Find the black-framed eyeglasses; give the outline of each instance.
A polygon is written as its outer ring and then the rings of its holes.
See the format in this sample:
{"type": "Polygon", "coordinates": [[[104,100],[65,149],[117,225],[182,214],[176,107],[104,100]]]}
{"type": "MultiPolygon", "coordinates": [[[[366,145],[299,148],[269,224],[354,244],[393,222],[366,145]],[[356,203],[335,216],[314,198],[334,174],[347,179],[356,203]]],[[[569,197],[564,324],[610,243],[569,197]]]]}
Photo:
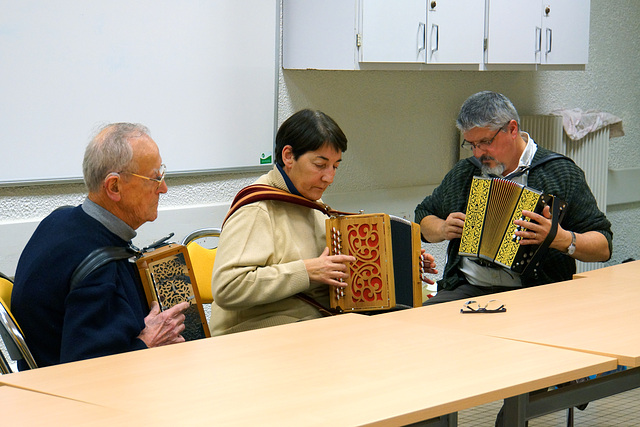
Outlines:
{"type": "Polygon", "coordinates": [[[158,170],[158,174],[161,175],[157,178],[151,178],[146,176],[133,173],[129,172],[130,175],[147,180],[152,181],[157,183],[156,191],[158,190],[164,181],[165,177],[166,170],[166,166],[162,163],[159,169],[158,170]]]}
{"type": "Polygon", "coordinates": [[[479,148],[486,149],[486,147],[490,146],[499,133],[504,130],[504,129],[510,122],[509,122],[500,127],[491,139],[482,141],[475,143],[468,141],[464,139],[460,147],[470,150],[478,149],[479,148]]]}
{"type": "Polygon", "coordinates": [[[506,312],[506,308],[502,302],[496,299],[492,299],[483,305],[474,300],[471,300],[464,303],[460,311],[462,313],[497,313],[506,312]]]}

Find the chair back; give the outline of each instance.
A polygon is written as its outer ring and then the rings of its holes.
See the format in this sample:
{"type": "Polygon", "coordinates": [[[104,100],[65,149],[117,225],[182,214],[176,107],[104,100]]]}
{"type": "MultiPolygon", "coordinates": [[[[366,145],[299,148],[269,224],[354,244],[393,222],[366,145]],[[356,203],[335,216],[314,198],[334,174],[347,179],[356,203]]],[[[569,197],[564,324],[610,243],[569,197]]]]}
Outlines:
{"type": "Polygon", "coordinates": [[[0,299],[4,300],[4,301],[10,311],[11,292],[12,294],[13,282],[9,278],[0,273],[0,299]]]}
{"type": "MultiPolygon", "coordinates": [[[[9,278],[4,275],[5,274],[0,273],[0,300],[4,300],[9,308],[10,307],[11,291],[12,293],[13,284],[9,278]]],[[[0,350],[0,374],[7,374],[12,372],[11,366],[5,357],[3,352],[0,350]]]]}
{"type": "Polygon", "coordinates": [[[212,274],[217,248],[206,248],[199,244],[197,240],[209,237],[219,237],[221,230],[218,228],[204,228],[195,231],[186,236],[182,241],[182,245],[186,246],[188,251],[200,296],[203,304],[211,304],[213,301],[211,286],[212,278],[212,274]]]}
{"type": "Polygon", "coordinates": [[[24,339],[22,331],[5,303],[4,299],[0,297],[0,335],[3,341],[11,359],[16,360],[24,359],[30,369],[34,369],[38,367],[24,339]]]}
{"type": "Polygon", "coordinates": [[[0,351],[0,374],[8,374],[13,372],[2,351],[0,351]]]}

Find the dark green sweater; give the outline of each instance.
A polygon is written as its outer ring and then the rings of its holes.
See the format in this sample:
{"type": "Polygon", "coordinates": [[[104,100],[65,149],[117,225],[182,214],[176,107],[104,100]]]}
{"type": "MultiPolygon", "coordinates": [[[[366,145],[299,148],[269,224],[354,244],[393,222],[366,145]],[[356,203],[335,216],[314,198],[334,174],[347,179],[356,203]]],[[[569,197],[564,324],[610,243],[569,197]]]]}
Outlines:
{"type": "MultiPolygon", "coordinates": [[[[598,207],[595,199],[585,180],[584,172],[568,158],[555,159],[531,169],[528,178],[527,186],[555,196],[568,203],[561,225],[563,229],[581,233],[589,231],[598,231],[608,239],[610,254],[612,250],[612,237],[611,224],[598,207]]],[[[415,222],[419,223],[425,217],[432,214],[444,220],[451,212],[465,212],[467,200],[473,175],[481,175],[480,169],[468,159],[462,159],[447,174],[440,185],[415,208],[415,222]]],[[[571,279],[576,270],[575,260],[558,250],[549,249],[541,263],[541,267],[521,277],[523,286],[528,287],[571,279]]],[[[438,289],[453,289],[466,280],[458,268],[461,258],[458,254],[460,239],[455,239],[449,242],[447,250],[447,263],[444,270],[443,279],[438,282],[438,289]]],[[[553,152],[539,146],[533,159],[532,164],[553,152]]]]}

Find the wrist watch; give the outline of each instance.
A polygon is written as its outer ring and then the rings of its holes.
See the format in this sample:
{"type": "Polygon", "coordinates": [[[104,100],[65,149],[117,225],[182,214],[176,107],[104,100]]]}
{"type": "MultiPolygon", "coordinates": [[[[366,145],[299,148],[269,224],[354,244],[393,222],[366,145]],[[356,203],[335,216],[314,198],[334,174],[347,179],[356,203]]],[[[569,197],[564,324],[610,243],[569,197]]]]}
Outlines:
{"type": "Polygon", "coordinates": [[[575,251],[576,247],[575,244],[576,240],[576,236],[574,232],[572,231],[570,231],[572,238],[571,242],[567,249],[567,252],[565,252],[569,255],[573,255],[575,251]]]}

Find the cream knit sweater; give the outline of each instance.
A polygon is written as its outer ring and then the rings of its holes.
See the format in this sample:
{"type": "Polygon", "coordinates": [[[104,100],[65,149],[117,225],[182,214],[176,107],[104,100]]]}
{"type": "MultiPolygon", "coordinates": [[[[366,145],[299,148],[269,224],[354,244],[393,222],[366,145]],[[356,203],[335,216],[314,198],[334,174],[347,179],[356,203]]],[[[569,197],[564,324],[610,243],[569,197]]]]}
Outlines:
{"type": "MultiPolygon", "coordinates": [[[[226,222],[220,237],[212,278],[213,302],[210,323],[210,329],[213,336],[289,323],[321,317],[318,310],[294,296],[300,292],[305,292],[327,307],[329,286],[310,282],[303,260],[320,256],[326,245],[325,236],[325,215],[316,210],[282,201],[259,201],[240,208],[226,222]]],[[[288,191],[281,173],[275,168],[259,178],[256,183],[265,184],[288,191]]]]}

